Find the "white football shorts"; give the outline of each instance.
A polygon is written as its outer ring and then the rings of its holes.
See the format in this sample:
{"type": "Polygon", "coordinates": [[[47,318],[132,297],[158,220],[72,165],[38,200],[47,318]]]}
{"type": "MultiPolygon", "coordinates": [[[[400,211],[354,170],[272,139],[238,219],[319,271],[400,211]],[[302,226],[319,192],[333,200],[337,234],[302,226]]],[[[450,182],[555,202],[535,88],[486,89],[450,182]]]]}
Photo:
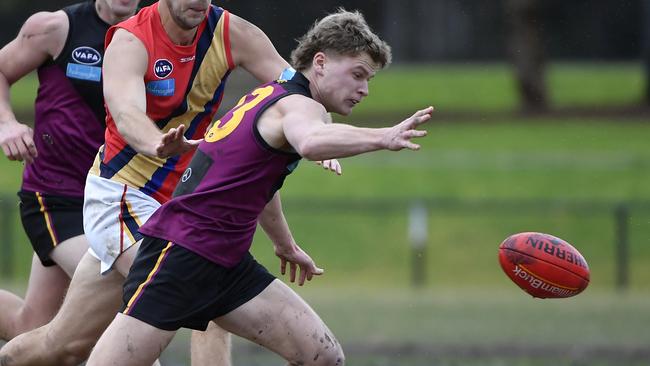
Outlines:
{"type": "Polygon", "coordinates": [[[85,234],[89,242],[89,253],[101,261],[101,273],[103,274],[109,271],[118,257],[134,244],[141,240],[142,236],[137,230],[144,224],[160,205],[155,199],[130,186],[92,174],[88,174],[85,187],[83,211],[83,221],[85,234]]]}

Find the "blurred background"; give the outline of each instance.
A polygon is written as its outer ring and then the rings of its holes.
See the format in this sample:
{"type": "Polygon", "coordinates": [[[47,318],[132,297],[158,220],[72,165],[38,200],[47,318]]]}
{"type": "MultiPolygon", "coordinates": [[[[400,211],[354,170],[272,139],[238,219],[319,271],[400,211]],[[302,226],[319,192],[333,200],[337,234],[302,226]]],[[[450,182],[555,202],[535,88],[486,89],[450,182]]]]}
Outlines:
{"type": "MultiPolygon", "coordinates": [[[[287,181],[282,191],[286,216],[299,243],[327,272],[307,285],[293,288],[313,306],[341,341],[350,365],[647,365],[650,360],[650,116],[650,0],[511,0],[489,1],[449,0],[247,1],[226,0],[217,4],[253,22],[265,31],[283,56],[288,57],[295,41],[317,19],[341,6],[362,11],[373,28],[393,47],[394,64],[371,80],[369,97],[348,117],[334,120],[369,126],[387,126],[400,121],[418,109],[432,104],[437,108],[419,152],[380,152],[342,160],[344,174],[339,178],[306,161],[287,181]],[[529,297],[505,277],[497,262],[497,245],[510,234],[524,231],[546,232],[565,239],[581,251],[591,267],[591,283],[585,292],[572,299],[540,300],[529,297]]],[[[23,293],[32,252],[19,222],[16,192],[20,185],[22,165],[0,158],[0,285],[23,293]]],[[[10,41],[29,14],[39,10],[55,10],[73,1],[31,1],[3,0],[0,4],[0,43],[10,41]]],[[[37,80],[31,75],[12,87],[12,104],[23,122],[31,121],[37,80]]],[[[279,358],[247,342],[234,339],[235,365],[283,365],[279,358]]],[[[225,111],[256,82],[241,72],[233,74],[221,111],[225,111]]],[[[188,365],[187,332],[180,332],[163,360],[165,365],[188,365]]],[[[278,275],[279,262],[262,233],[252,246],[256,258],[278,275]]]]}

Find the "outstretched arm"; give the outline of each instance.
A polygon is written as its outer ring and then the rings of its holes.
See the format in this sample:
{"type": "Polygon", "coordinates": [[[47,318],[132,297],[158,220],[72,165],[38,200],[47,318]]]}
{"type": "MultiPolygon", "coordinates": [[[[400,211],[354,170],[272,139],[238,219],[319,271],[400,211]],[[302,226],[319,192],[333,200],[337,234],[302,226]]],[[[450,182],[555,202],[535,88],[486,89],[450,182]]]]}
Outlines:
{"type": "MultiPolygon", "coordinates": [[[[321,166],[326,170],[327,170],[331,171],[335,173],[339,176],[342,175],[342,167],[340,163],[337,159],[330,159],[326,160],[322,160],[316,161],[316,164],[321,166]]],[[[333,121],[330,113],[327,114],[327,119],[324,123],[333,123],[333,121]]]]}
{"type": "Polygon", "coordinates": [[[329,160],[316,161],[316,164],[321,166],[326,170],[332,171],[338,175],[342,175],[342,167],[340,163],[337,159],[327,159],[329,160]]]}
{"type": "Polygon", "coordinates": [[[156,156],[162,158],[181,154],[195,148],[198,144],[198,140],[186,140],[183,135],[184,126],[171,130],[164,134],[146,114],[146,91],[144,79],[148,62],[148,53],[143,43],[131,33],[123,29],[118,29],[115,33],[112,40],[106,49],[103,67],[104,81],[104,95],[105,101],[118,130],[127,143],[138,152],[150,156],[156,156]]]}
{"type": "Polygon", "coordinates": [[[301,287],[306,280],[310,281],[314,275],[321,275],[324,271],[316,266],[315,263],[308,254],[303,251],[296,243],[291,233],[283,213],[281,203],[279,192],[276,192],[273,198],[267,205],[259,217],[259,222],[263,229],[274,245],[276,255],[281,259],[281,272],[284,276],[286,272],[286,266],[289,262],[290,270],[290,281],[295,283],[296,277],[297,267],[300,267],[300,275],[298,283],[301,287]]]}
{"type": "Polygon", "coordinates": [[[321,160],[345,157],[382,149],[397,151],[405,148],[413,150],[419,150],[420,146],[412,142],[412,139],[425,136],[427,131],[417,129],[417,127],[431,118],[433,106],[419,111],[400,123],[388,128],[361,128],[345,124],[327,124],[325,110],[320,104],[301,96],[290,96],[278,102],[282,115],[282,129],[288,143],[302,156],[310,160],[321,160]]]}
{"type": "Polygon", "coordinates": [[[5,155],[11,160],[25,161],[30,164],[37,155],[37,151],[33,139],[33,130],[23,123],[18,122],[11,107],[9,89],[12,84],[30,72],[36,69],[48,59],[57,57],[65,43],[69,26],[67,17],[63,11],[51,12],[42,12],[32,15],[24,24],[17,37],[0,50],[0,145],[5,155]]]}

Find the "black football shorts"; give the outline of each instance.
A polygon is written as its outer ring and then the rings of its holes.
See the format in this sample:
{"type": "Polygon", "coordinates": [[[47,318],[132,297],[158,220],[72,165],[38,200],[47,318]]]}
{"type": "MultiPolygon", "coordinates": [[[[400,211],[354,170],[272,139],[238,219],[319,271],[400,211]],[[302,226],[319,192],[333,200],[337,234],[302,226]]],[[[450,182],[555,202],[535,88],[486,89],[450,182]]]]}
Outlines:
{"type": "Polygon", "coordinates": [[[44,266],[50,266],[57,265],[50,259],[50,254],[56,246],[68,239],[84,234],[83,225],[83,198],[48,195],[37,192],[19,191],[18,195],[20,199],[20,213],[22,224],[34,250],[44,266]]]}
{"type": "Polygon", "coordinates": [[[263,291],[275,278],[248,253],[238,264],[231,268],[221,266],[177,244],[161,239],[145,236],[124,285],[124,303],[122,312],[162,330],[174,331],[182,327],[200,330],[206,330],[209,321],[226,314],[247,302],[263,291]]]}

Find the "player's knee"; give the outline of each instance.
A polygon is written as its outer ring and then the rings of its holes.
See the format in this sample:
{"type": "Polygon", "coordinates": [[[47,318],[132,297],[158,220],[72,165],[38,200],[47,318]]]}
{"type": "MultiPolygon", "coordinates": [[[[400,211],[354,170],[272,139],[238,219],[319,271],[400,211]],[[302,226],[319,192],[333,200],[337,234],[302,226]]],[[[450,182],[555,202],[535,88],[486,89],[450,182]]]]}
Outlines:
{"type": "Polygon", "coordinates": [[[17,334],[21,334],[30,331],[48,323],[54,316],[55,314],[50,313],[42,311],[37,311],[29,306],[23,305],[14,320],[15,329],[17,334]]]}
{"type": "Polygon", "coordinates": [[[9,342],[4,345],[0,350],[0,366],[12,366],[20,363],[21,356],[31,351],[28,339],[25,334],[21,334],[14,338],[9,342]]]}
{"type": "Polygon", "coordinates": [[[76,366],[84,362],[89,356],[94,343],[88,340],[75,340],[62,343],[58,340],[52,339],[48,339],[48,347],[47,348],[51,358],[56,360],[56,365],[69,366],[76,366]]]}
{"type": "Polygon", "coordinates": [[[317,353],[311,361],[305,364],[316,366],[343,366],[345,363],[345,357],[343,352],[339,345],[335,347],[329,348],[317,353]]]}
{"type": "Polygon", "coordinates": [[[68,366],[76,366],[80,364],[86,360],[89,356],[93,346],[92,342],[81,340],[70,342],[64,345],[61,360],[63,365],[68,366]]]}
{"type": "Polygon", "coordinates": [[[299,357],[293,360],[289,360],[289,365],[294,366],[343,366],[345,363],[345,357],[343,352],[338,343],[333,343],[329,345],[324,345],[308,353],[303,353],[299,355],[299,357]]]}
{"type": "Polygon", "coordinates": [[[319,355],[318,359],[314,360],[314,366],[341,366],[345,365],[345,355],[344,355],[340,345],[333,348],[328,349],[320,355],[319,355]]]}
{"type": "Polygon", "coordinates": [[[0,349],[0,366],[9,366],[13,365],[13,359],[9,353],[7,347],[3,347],[5,348],[0,349]]]}

